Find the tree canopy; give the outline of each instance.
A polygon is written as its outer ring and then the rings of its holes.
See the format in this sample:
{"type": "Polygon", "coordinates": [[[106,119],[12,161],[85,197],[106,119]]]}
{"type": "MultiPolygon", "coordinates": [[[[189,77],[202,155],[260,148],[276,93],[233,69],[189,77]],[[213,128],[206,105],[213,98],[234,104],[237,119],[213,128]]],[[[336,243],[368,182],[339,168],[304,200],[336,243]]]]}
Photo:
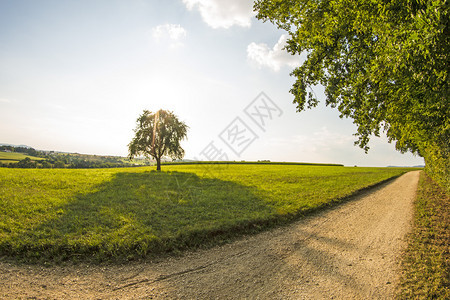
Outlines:
{"type": "Polygon", "coordinates": [[[395,141],[396,148],[402,152],[411,151],[424,157],[429,173],[449,189],[449,141],[450,137],[449,78],[448,74],[450,46],[449,41],[449,0],[257,0],[254,6],[258,19],[271,22],[289,33],[286,50],[292,54],[307,53],[306,61],[290,74],[297,78],[291,90],[298,111],[317,106],[318,100],[310,88],[321,83],[325,88],[326,104],[339,110],[342,117],[351,117],[357,126],[358,145],[367,151],[370,135],[380,135],[380,129],[385,131],[389,141],[395,141]]]}
{"type": "Polygon", "coordinates": [[[154,158],[157,162],[157,171],[161,170],[161,158],[165,156],[171,157],[173,159],[181,159],[184,155],[184,151],[180,144],[181,140],[186,138],[188,126],[184,123],[178,120],[177,116],[172,112],[164,110],[160,110],[155,113],[153,113],[147,110],[144,110],[137,120],[137,124],[135,130],[135,136],[129,144],[128,146],[130,159],[136,156],[141,155],[154,158]]]}

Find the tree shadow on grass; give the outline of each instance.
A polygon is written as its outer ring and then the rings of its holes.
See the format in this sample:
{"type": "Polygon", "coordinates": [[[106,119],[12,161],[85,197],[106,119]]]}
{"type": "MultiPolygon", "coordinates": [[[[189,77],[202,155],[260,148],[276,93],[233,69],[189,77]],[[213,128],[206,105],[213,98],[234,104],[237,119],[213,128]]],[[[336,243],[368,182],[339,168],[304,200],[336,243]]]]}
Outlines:
{"type": "Polygon", "coordinates": [[[256,193],[256,188],[245,186],[233,182],[210,178],[202,178],[193,173],[171,172],[153,172],[140,173],[123,172],[115,174],[112,180],[99,185],[90,193],[75,196],[73,200],[63,206],[54,208],[59,212],[57,217],[24,234],[22,249],[15,249],[21,254],[31,259],[35,258],[55,260],[72,258],[104,260],[113,258],[126,259],[142,257],[217,244],[226,240],[240,232],[249,232],[271,218],[273,214],[272,208],[256,193]]]}

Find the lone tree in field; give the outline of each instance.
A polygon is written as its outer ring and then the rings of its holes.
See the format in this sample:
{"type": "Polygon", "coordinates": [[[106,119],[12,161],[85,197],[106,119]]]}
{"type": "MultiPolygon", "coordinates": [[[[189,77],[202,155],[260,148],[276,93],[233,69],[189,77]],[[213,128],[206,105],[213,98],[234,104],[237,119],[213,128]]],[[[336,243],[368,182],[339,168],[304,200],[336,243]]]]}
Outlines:
{"type": "Polygon", "coordinates": [[[325,88],[326,104],[339,110],[342,117],[351,117],[357,126],[358,145],[367,151],[370,135],[379,135],[381,129],[385,132],[390,141],[395,141],[397,150],[403,152],[410,151],[424,157],[428,173],[450,191],[450,116],[449,61],[450,55],[449,0],[426,1],[422,0],[374,0],[370,1],[360,0],[337,1],[321,0],[256,0],[254,7],[258,19],[272,22],[289,34],[286,50],[293,55],[305,52],[307,57],[303,64],[290,74],[297,78],[291,90],[298,111],[317,106],[318,100],[310,88],[321,83],[325,88]]]}
{"type": "Polygon", "coordinates": [[[135,136],[129,144],[129,158],[131,159],[136,156],[143,155],[146,157],[151,157],[155,159],[157,163],[157,170],[161,171],[161,157],[168,156],[174,159],[181,159],[184,155],[184,151],[179,142],[186,137],[188,126],[184,123],[178,120],[177,116],[172,112],[164,110],[160,110],[155,113],[153,113],[147,110],[144,110],[137,120],[137,125],[135,131],[135,136]]]}

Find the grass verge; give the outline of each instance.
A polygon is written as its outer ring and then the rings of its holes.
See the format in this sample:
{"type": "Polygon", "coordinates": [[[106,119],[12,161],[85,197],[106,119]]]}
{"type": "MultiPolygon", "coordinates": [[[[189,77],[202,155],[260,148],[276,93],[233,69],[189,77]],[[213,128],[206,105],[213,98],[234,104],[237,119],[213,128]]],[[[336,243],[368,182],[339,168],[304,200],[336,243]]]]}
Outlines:
{"type": "Polygon", "coordinates": [[[447,194],[422,171],[415,205],[414,229],[409,238],[409,243],[402,264],[403,272],[397,299],[450,299],[450,233],[449,229],[450,221],[450,196],[447,194]]]}
{"type": "Polygon", "coordinates": [[[192,248],[215,245],[245,233],[253,232],[292,220],[301,215],[342,200],[355,192],[401,174],[411,169],[383,168],[358,168],[288,165],[177,165],[165,167],[163,172],[155,172],[148,168],[92,169],[0,169],[0,254],[30,261],[51,261],[85,259],[105,260],[116,259],[132,259],[192,248]]]}

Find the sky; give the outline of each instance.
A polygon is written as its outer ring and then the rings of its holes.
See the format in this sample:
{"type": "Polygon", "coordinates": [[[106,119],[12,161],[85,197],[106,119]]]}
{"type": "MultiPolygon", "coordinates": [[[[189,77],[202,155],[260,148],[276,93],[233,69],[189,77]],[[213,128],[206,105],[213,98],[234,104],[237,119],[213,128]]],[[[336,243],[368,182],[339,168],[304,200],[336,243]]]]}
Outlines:
{"type": "Polygon", "coordinates": [[[400,154],[385,136],[371,138],[369,154],[354,145],[356,128],[351,119],[339,118],[339,112],[324,105],[323,86],[314,87],[314,91],[322,102],[318,107],[298,113],[289,91],[295,79],[289,75],[295,67],[301,65],[303,57],[290,55],[283,48],[287,38],[286,33],[270,23],[257,20],[252,9],[252,1],[242,0],[42,0],[0,0],[0,143],[25,144],[38,149],[90,154],[126,156],[138,116],[146,109],[152,111],[163,109],[170,110],[189,126],[188,139],[182,142],[186,159],[215,160],[260,160],[329,163],[339,163],[350,166],[411,166],[424,164],[423,159],[410,153],[400,154]]]}

